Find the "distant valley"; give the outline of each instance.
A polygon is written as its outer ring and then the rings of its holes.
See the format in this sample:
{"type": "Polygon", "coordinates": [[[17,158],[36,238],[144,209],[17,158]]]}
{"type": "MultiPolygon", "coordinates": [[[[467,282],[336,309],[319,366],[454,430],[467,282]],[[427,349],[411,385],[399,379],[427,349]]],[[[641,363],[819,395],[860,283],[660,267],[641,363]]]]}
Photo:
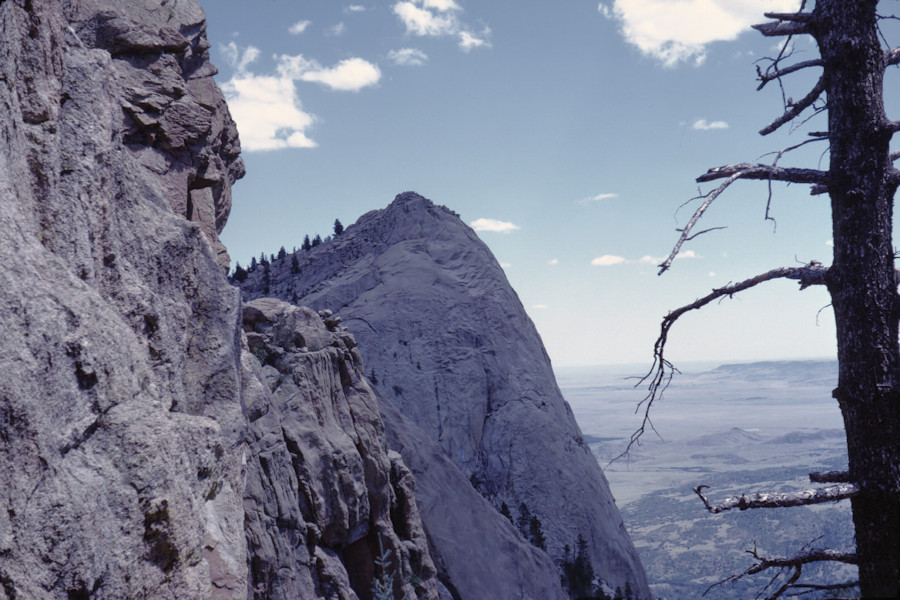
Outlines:
{"type": "MultiPolygon", "coordinates": [[[[649,430],[628,456],[607,464],[624,450],[632,433],[641,423],[634,410],[646,391],[633,376],[643,374],[639,367],[556,368],[559,384],[591,448],[604,469],[628,529],[644,563],[656,599],[700,597],[710,585],[746,569],[753,561],[746,551],[755,547],[767,555],[790,555],[805,546],[853,548],[853,533],[849,502],[797,508],[737,511],[711,516],[692,490],[699,484],[710,485],[707,496],[714,502],[742,493],[795,490],[810,487],[808,472],[846,469],[847,457],[841,415],[830,391],[836,386],[837,362],[824,360],[768,362],[690,369],[677,376],[651,415],[658,435],[649,430]]],[[[771,578],[761,575],[711,589],[706,598],[751,597],[771,578]]],[[[830,566],[804,570],[804,579],[834,582],[855,579],[853,568],[836,569],[830,566]]]]}

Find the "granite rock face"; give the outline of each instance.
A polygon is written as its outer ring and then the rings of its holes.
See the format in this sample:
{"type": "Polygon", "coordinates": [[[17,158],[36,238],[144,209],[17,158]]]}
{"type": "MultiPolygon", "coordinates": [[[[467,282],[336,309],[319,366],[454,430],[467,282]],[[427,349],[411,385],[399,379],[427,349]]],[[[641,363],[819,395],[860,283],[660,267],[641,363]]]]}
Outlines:
{"type": "Polygon", "coordinates": [[[364,376],[355,339],[339,327],[328,328],[316,312],[265,297],[244,306],[244,329],[251,354],[263,365],[258,369],[265,386],[246,396],[250,418],[251,452],[247,467],[245,503],[250,559],[251,598],[277,599],[367,597],[374,579],[386,575],[392,577],[395,598],[438,598],[436,571],[427,550],[427,543],[413,495],[411,476],[397,453],[388,452],[378,404],[364,376]],[[387,573],[375,568],[377,558],[390,555],[387,573]]]}
{"type": "Polygon", "coordinates": [[[244,335],[240,294],[223,276],[227,257],[217,236],[229,214],[231,184],[243,174],[236,129],[211,75],[203,12],[194,0],[1,0],[0,5],[0,262],[0,534],[0,600],[320,598],[368,598],[377,542],[392,552],[396,588],[429,599],[439,595],[406,466],[384,447],[381,423],[359,369],[350,334],[329,332],[312,312],[291,308],[297,320],[274,328],[289,337],[268,339],[259,329],[279,320],[251,318],[253,332],[244,335]],[[247,343],[283,352],[284,374],[277,376],[252,355],[247,343]]]}
{"type": "MultiPolygon", "coordinates": [[[[557,386],[549,360],[534,327],[491,252],[455,214],[414,193],[400,194],[387,209],[370,212],[329,242],[297,254],[300,274],[291,274],[292,256],[252,273],[242,287],[246,298],[269,294],[318,309],[331,309],[357,339],[369,374],[383,403],[388,427],[396,426],[391,407],[420,430],[494,509],[480,516],[491,536],[503,522],[497,511],[505,502],[516,520],[522,505],[541,522],[548,553],[557,563],[583,536],[595,571],[611,589],[628,583],[640,597],[650,597],[643,568],[627,534],[604,477],[557,386]]],[[[418,499],[432,544],[432,554],[444,579],[455,585],[477,579],[452,543],[443,547],[431,529],[439,525],[441,511],[431,507],[445,495],[440,487],[429,487],[425,461],[412,447],[408,433],[388,433],[418,478],[418,499]]],[[[521,580],[508,570],[494,568],[511,588],[521,580]]]]}
{"type": "MultiPolygon", "coordinates": [[[[207,164],[223,167],[218,182],[210,185],[211,211],[227,215],[228,187],[242,172],[234,126],[210,77],[202,11],[193,2],[80,2],[5,0],[0,6],[0,256],[0,432],[0,598],[242,598],[246,596],[246,545],[243,533],[242,433],[246,425],[241,406],[239,299],[225,281],[216,257],[215,221],[192,223],[173,211],[207,164]],[[207,115],[208,125],[177,149],[160,134],[154,141],[131,139],[129,105],[139,95],[158,94],[160,123],[169,120],[173,103],[207,115]]],[[[178,125],[159,125],[174,139],[178,125]]]]}

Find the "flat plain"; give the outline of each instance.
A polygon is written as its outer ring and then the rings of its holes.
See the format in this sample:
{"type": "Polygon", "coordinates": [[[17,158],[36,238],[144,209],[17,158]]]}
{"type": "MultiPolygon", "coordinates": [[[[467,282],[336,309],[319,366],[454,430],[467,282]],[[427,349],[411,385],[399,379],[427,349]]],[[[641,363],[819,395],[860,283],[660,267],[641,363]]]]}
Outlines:
{"type": "MultiPolygon", "coordinates": [[[[831,392],[837,381],[837,363],[829,359],[720,365],[690,365],[683,368],[651,410],[652,428],[620,459],[633,432],[640,426],[643,409],[635,410],[647,391],[637,378],[645,374],[648,366],[556,368],[557,381],[572,409],[586,439],[604,470],[628,529],[644,563],[656,599],[697,598],[753,598],[777,573],[770,572],[711,587],[753,565],[752,549],[765,556],[788,556],[807,548],[830,547],[853,550],[853,533],[849,501],[805,507],[732,511],[712,516],[692,489],[701,484],[710,486],[705,493],[714,504],[736,494],[810,489],[809,472],[846,469],[847,457],[842,418],[831,392]]],[[[856,579],[855,567],[825,565],[804,568],[803,583],[836,583],[856,579]]]]}

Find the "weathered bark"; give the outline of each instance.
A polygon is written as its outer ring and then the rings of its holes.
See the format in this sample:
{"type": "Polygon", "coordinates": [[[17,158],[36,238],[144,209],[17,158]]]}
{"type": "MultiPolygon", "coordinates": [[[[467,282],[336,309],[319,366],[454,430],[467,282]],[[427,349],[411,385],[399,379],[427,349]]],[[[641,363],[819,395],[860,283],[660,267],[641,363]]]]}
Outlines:
{"type": "Polygon", "coordinates": [[[900,347],[898,343],[898,308],[900,304],[894,272],[894,252],[892,242],[892,209],[896,183],[888,146],[893,132],[883,106],[883,76],[887,60],[877,33],[876,0],[818,0],[809,27],[818,43],[824,67],[825,91],[827,95],[831,157],[828,179],[832,208],[834,259],[826,277],[836,320],[840,382],[834,393],[843,414],[848,444],[850,478],[859,486],[859,492],[852,500],[861,586],[863,597],[894,597],[900,594],[900,347]]]}
{"type": "MultiPolygon", "coordinates": [[[[808,67],[822,68],[822,75],[809,93],[798,102],[787,102],[784,114],[760,132],[764,135],[775,131],[811,107],[821,111],[822,98],[827,99],[828,133],[812,132],[810,136],[830,142],[830,164],[827,172],[740,163],[710,170],[700,181],[726,180],[708,194],[684,229],[670,257],[660,267],[660,274],[669,268],[681,245],[695,236],[690,232],[711,203],[738,178],[811,183],[813,195],[827,192],[831,199],[834,252],[833,265],[815,269],[816,283],[825,283],[831,296],[836,323],[840,381],[834,393],[843,415],[848,446],[849,473],[839,479],[853,483],[859,491],[852,498],[861,588],[864,597],[900,597],[900,344],[899,340],[900,300],[893,242],[893,201],[900,175],[893,165],[900,152],[890,153],[890,141],[900,124],[889,120],[884,111],[883,82],[886,67],[900,63],[900,49],[882,49],[876,10],[878,0],[817,0],[812,11],[790,14],[767,14],[776,21],[754,27],[765,36],[812,35],[819,47],[821,58],[783,67],[781,54],[766,71],[757,70],[762,85],[808,67]]],[[[670,381],[673,369],[663,354],[669,327],[681,313],[698,308],[727,289],[734,292],[777,277],[791,277],[783,270],[776,270],[712,294],[665,316],[654,351],[655,362],[650,379],[647,409],[670,381]]],[[[821,474],[824,480],[837,481],[837,474],[821,474]]],[[[640,435],[650,420],[646,413],[643,426],[635,435],[640,435]]]]}

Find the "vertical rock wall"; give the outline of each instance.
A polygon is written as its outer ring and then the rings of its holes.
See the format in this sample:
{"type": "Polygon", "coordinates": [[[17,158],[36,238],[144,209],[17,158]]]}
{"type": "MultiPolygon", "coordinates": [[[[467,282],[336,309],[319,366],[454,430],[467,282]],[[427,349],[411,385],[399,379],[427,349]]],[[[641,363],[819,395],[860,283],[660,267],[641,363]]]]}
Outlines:
{"type": "Polygon", "coordinates": [[[243,416],[240,403],[239,298],[225,282],[216,255],[215,221],[227,215],[228,187],[242,172],[236,133],[210,76],[202,12],[195,3],[6,0],[0,6],[0,239],[0,465],[0,598],[242,598],[247,594],[241,475],[243,416]],[[212,164],[220,170],[217,183],[210,180],[210,219],[193,224],[173,211],[212,164]],[[139,97],[156,102],[157,136],[138,140],[130,132],[136,125],[129,106],[139,97]],[[186,110],[199,117],[193,130],[177,116],[186,110]]]}
{"type": "MultiPolygon", "coordinates": [[[[374,577],[394,575],[395,590],[420,598],[436,598],[438,593],[408,474],[398,455],[387,454],[374,400],[361,378],[351,336],[328,332],[320,322],[305,326],[323,347],[272,342],[293,358],[277,377],[250,353],[243,339],[240,295],[223,277],[227,256],[217,236],[229,214],[231,184],[243,174],[236,131],[212,76],[203,12],[193,0],[0,0],[0,301],[0,600],[319,598],[368,598],[374,577]],[[391,553],[389,574],[377,569],[378,541],[391,553]]],[[[314,313],[292,309],[314,322],[314,313]]]]}
{"type": "Polygon", "coordinates": [[[251,598],[286,600],[341,597],[354,593],[367,600],[376,578],[390,578],[396,598],[437,598],[436,571],[427,550],[427,542],[415,502],[412,478],[399,456],[387,450],[377,402],[364,376],[355,340],[341,328],[326,325],[315,312],[266,297],[250,303],[244,308],[244,324],[251,354],[262,363],[260,380],[266,383],[248,395],[252,454],[247,466],[246,517],[250,556],[251,598]],[[385,568],[375,568],[381,558],[387,563],[385,568]]]}

